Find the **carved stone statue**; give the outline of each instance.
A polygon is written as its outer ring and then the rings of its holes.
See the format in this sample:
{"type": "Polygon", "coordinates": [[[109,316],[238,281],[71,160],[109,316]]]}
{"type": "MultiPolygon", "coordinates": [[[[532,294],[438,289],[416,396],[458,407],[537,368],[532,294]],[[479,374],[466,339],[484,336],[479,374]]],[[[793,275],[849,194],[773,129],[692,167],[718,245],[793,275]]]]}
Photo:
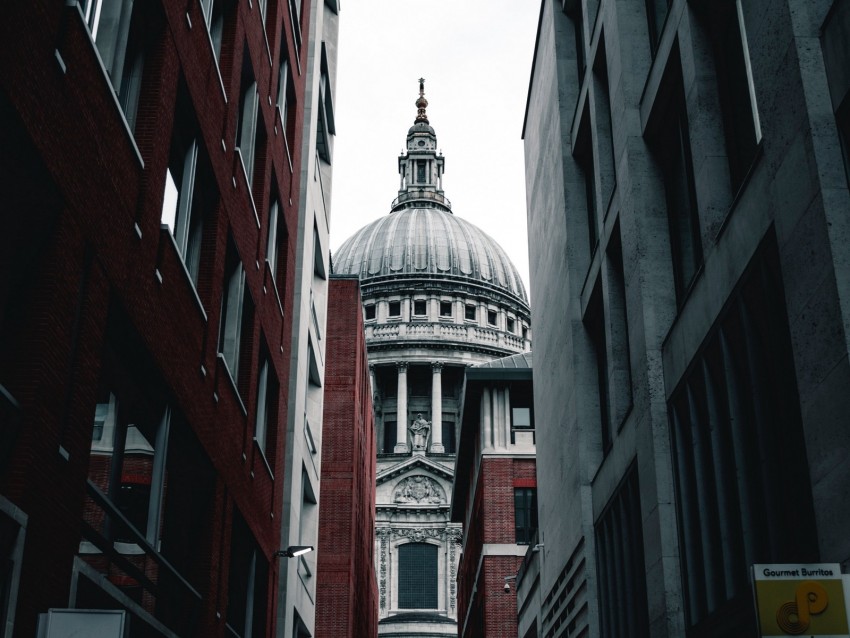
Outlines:
{"type": "Polygon", "coordinates": [[[412,450],[425,450],[426,448],[431,426],[431,421],[428,421],[423,418],[421,413],[418,413],[416,419],[408,428],[410,432],[412,441],[412,450]]]}

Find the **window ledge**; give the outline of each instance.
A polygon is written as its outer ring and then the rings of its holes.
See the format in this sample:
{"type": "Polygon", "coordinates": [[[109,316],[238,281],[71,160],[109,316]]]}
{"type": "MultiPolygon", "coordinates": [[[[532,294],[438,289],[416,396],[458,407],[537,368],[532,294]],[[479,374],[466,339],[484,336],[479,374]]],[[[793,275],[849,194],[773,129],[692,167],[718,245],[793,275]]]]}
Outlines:
{"type": "Polygon", "coordinates": [[[109,88],[109,92],[111,96],[123,124],[132,148],[139,163],[141,169],[145,169],[145,164],[135,140],[134,134],[128,123],[115,91],[96,44],[92,36],[85,19],[82,8],[79,2],[75,2],[70,10],[75,12],[79,19],[84,32],[90,43],[95,55],[102,74],[109,88]]]}
{"type": "Polygon", "coordinates": [[[272,271],[270,262],[266,258],[265,263],[265,268],[268,274],[269,278],[271,282],[271,286],[281,317],[285,316],[277,285],[277,282],[272,271]]]}
{"type": "Polygon", "coordinates": [[[241,149],[237,146],[234,150],[236,155],[238,156],[239,164],[246,188],[253,213],[257,229],[261,228],[260,222],[253,195],[251,183],[248,177],[241,149]]]}
{"type": "Polygon", "coordinates": [[[170,228],[164,224],[160,225],[161,234],[166,234],[181,266],[187,282],[188,283],[194,299],[205,323],[208,321],[208,317],[195,285],[180,252],[175,239],[171,232],[170,228]]]}
{"type": "Polygon", "coordinates": [[[244,417],[247,417],[247,409],[242,399],[235,381],[223,354],[219,351],[216,356],[216,357],[225,371],[225,376],[228,381],[230,386],[237,401],[244,417]]]}
{"type": "Polygon", "coordinates": [[[264,466],[269,475],[270,478],[273,482],[275,479],[274,474],[264,450],[263,449],[256,437],[253,437],[253,443],[262,460],[264,466]]]}

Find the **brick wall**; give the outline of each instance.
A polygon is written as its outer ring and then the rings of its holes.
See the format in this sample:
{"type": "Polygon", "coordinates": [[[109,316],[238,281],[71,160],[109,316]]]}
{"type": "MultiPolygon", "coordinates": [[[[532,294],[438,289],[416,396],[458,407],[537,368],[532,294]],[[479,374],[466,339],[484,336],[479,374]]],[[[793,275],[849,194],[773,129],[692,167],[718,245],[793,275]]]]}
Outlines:
{"type": "MultiPolygon", "coordinates": [[[[184,416],[214,471],[214,503],[208,524],[212,534],[200,589],[205,600],[196,635],[223,636],[232,513],[238,507],[267,561],[278,547],[285,436],[272,436],[271,473],[267,471],[253,439],[260,343],[265,342],[281,393],[269,427],[285,429],[288,379],[301,139],[305,87],[303,76],[294,73],[296,137],[286,149],[277,112],[267,101],[277,95],[279,48],[285,42],[290,60],[296,57],[286,3],[271,3],[264,34],[256,3],[234,3],[226,25],[219,79],[199,3],[146,3],[151,47],[145,60],[135,135],[128,133],[77,8],[46,0],[32,0],[6,12],[7,35],[0,56],[0,175],[5,195],[0,270],[0,382],[20,403],[20,427],[9,466],[0,476],[0,492],[27,513],[28,519],[15,636],[34,635],[37,613],[68,605],[72,563],[79,547],[96,390],[101,373],[108,328],[120,314],[122,327],[137,340],[148,362],[141,371],[142,383],[161,387],[169,403],[184,416]],[[163,192],[180,82],[185,82],[219,198],[215,208],[206,212],[197,299],[170,236],[160,229],[163,192]],[[216,360],[227,236],[234,237],[255,311],[244,338],[244,366],[239,397],[216,360]],[[246,50],[258,83],[260,114],[258,126],[267,141],[258,154],[253,185],[245,184],[234,150],[240,74],[246,50]],[[288,242],[278,300],[265,261],[270,191],[279,191],[288,242]]],[[[304,6],[303,25],[309,22],[309,6],[304,6]]],[[[267,615],[274,619],[273,601],[267,615]]]]}
{"type": "Polygon", "coordinates": [[[322,487],[319,516],[316,635],[321,638],[377,636],[377,590],[373,557],[375,516],[375,435],[368,364],[366,352],[359,283],[357,279],[332,277],[329,284],[322,454],[322,487]]]}

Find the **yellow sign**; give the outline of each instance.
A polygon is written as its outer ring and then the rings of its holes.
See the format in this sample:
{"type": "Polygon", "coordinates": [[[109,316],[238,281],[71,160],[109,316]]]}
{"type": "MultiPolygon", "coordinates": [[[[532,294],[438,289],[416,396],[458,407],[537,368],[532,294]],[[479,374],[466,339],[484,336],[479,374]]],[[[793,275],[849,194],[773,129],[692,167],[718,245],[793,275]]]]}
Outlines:
{"type": "Polygon", "coordinates": [[[763,638],[776,638],[790,636],[816,636],[842,638],[850,636],[844,590],[839,564],[792,565],[762,564],[753,566],[754,585],[760,633],[763,638]]]}

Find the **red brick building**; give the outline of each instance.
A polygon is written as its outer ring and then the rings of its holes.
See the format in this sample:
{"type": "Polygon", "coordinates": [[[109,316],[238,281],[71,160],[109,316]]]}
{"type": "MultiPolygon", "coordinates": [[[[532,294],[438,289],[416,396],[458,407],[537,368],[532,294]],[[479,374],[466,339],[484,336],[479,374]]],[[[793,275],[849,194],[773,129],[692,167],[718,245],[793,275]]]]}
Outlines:
{"type": "Polygon", "coordinates": [[[375,431],[359,282],[356,276],[332,276],[329,285],[324,409],[322,453],[322,496],[319,513],[316,634],[318,638],[365,638],[377,636],[378,604],[373,551],[375,520],[375,431]]]}
{"type": "Polygon", "coordinates": [[[458,569],[458,636],[465,638],[517,638],[516,576],[530,547],[537,544],[537,514],[531,353],[527,352],[467,368],[462,410],[462,421],[452,502],[452,521],[463,523],[463,553],[458,569]]]}
{"type": "Polygon", "coordinates": [[[77,3],[35,0],[6,7],[0,51],[0,361],[0,593],[0,635],[34,636],[39,616],[52,608],[123,609],[133,636],[271,636],[275,631],[281,527],[294,282],[302,167],[304,116],[312,2],[205,0],[184,2],[83,0],[77,3]]]}

